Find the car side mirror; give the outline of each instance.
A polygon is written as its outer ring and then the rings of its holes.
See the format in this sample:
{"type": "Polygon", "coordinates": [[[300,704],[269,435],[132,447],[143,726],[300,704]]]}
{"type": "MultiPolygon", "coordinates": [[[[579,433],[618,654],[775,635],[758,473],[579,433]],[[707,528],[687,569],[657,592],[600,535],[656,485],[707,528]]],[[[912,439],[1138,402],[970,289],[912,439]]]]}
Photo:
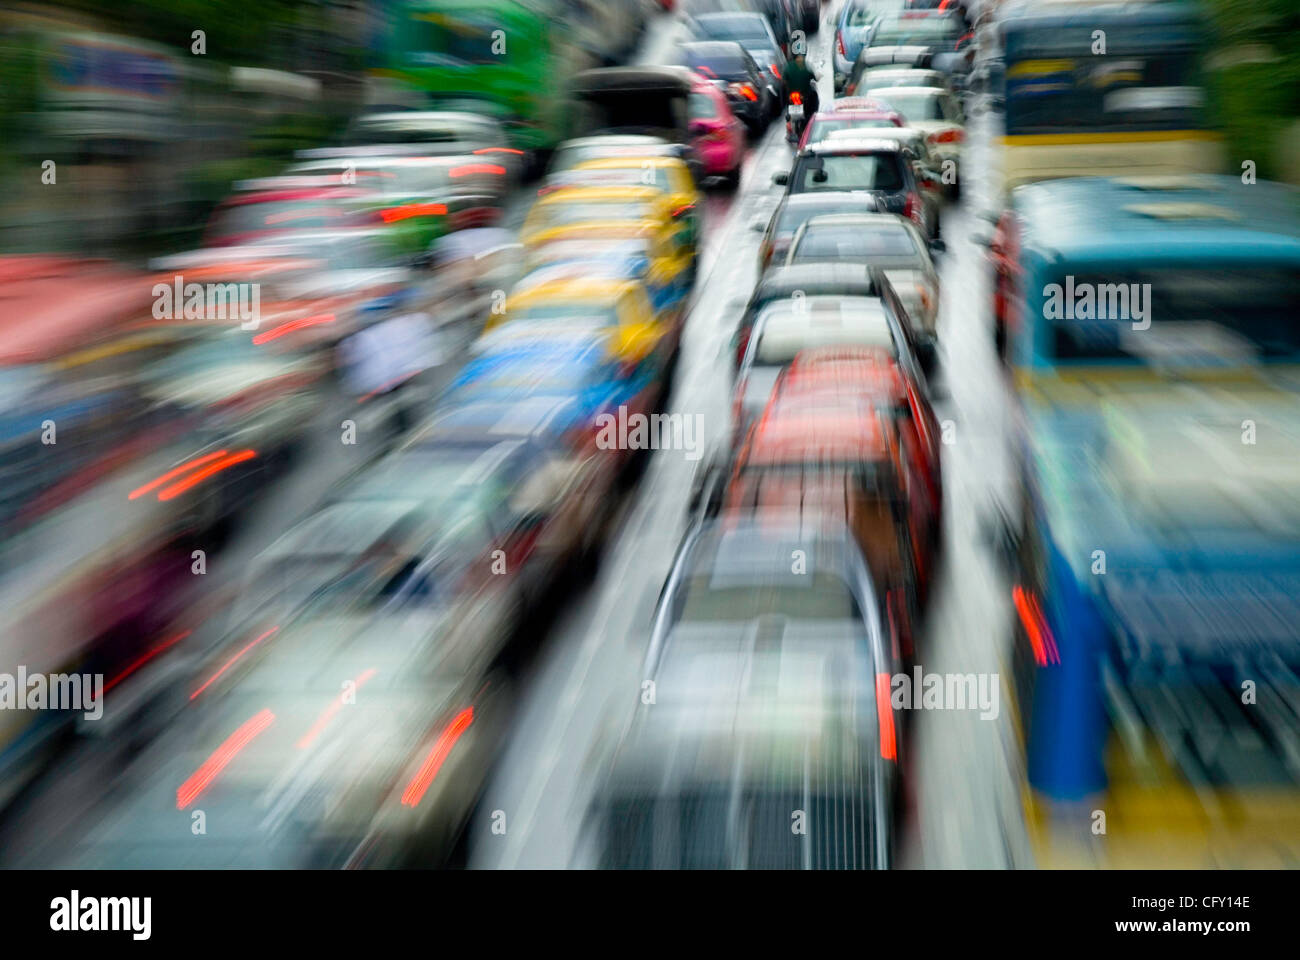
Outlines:
{"type": "Polygon", "coordinates": [[[929,247],[932,252],[938,253],[942,253],[946,251],[946,242],[943,238],[935,237],[929,241],[929,247]]]}
{"type": "Polygon", "coordinates": [[[773,184],[778,185],[784,185],[788,184],[789,178],[789,172],[778,172],[773,175],[772,180],[773,184]]]}

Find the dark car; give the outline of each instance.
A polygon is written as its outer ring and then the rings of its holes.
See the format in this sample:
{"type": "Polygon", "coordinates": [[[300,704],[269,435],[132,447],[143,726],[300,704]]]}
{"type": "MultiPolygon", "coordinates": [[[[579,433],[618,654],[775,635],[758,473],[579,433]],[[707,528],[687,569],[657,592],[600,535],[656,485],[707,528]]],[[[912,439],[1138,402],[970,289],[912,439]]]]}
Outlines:
{"type": "Polygon", "coordinates": [[[684,44],[681,49],[683,63],[719,87],[727,97],[734,114],[745,123],[752,136],[760,133],[779,108],[778,92],[772,78],[759,68],[749,53],[738,42],[724,41],[701,41],[684,44]]]}
{"type": "Polygon", "coordinates": [[[775,82],[783,105],[785,93],[783,78],[786,64],[786,44],[781,41],[764,15],[752,12],[748,13],[716,13],[702,14],[692,18],[690,24],[693,35],[700,40],[735,41],[746,49],[760,68],[775,82]]]}
{"type": "Polygon", "coordinates": [[[789,514],[727,514],[692,527],[677,555],[657,611],[644,675],[656,688],[654,704],[639,707],[590,809],[599,868],[775,869],[885,868],[891,863],[895,795],[899,776],[898,726],[889,704],[877,703],[878,677],[899,671],[868,566],[842,517],[789,514]],[[792,829],[792,812],[807,820],[807,830],[792,829]],[[806,573],[791,557],[807,557],[806,573]]]}
{"type": "Polygon", "coordinates": [[[864,138],[860,140],[833,141],[807,147],[799,152],[789,173],[779,172],[772,177],[775,183],[786,186],[788,195],[819,192],[868,192],[876,197],[883,212],[896,213],[911,220],[924,230],[926,208],[923,196],[909,157],[897,141],[864,138]]]}

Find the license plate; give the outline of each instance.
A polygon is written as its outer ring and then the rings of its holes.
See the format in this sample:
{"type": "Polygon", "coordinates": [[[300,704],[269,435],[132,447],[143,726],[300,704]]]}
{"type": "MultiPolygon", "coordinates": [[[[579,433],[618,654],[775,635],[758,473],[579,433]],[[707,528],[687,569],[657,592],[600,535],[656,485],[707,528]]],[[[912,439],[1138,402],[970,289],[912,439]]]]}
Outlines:
{"type": "Polygon", "coordinates": [[[802,119],[804,115],[804,107],[800,104],[791,104],[788,108],[790,119],[802,119]]]}

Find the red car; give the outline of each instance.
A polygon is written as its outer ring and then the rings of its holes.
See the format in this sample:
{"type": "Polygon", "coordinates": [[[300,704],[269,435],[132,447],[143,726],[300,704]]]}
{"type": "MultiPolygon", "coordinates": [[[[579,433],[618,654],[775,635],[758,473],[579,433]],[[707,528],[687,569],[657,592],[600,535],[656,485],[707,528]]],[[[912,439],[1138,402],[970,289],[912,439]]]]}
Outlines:
{"type": "Polygon", "coordinates": [[[898,128],[906,125],[903,116],[886,104],[865,98],[851,98],[854,104],[862,104],[845,107],[846,99],[834,100],[828,109],[821,110],[810,119],[798,144],[800,151],[809,144],[818,142],[834,131],[863,128],[898,128]]]}
{"type": "Polygon", "coordinates": [[[780,511],[793,508],[837,516],[849,526],[866,559],[874,580],[883,586],[882,613],[890,621],[890,633],[898,639],[900,656],[911,658],[913,625],[919,612],[926,557],[925,530],[918,527],[916,479],[904,437],[887,408],[863,393],[836,393],[798,388],[788,393],[778,388],[760,419],[751,428],[735,460],[722,497],[727,511],[780,511]]]}
{"type": "Polygon", "coordinates": [[[365,189],[327,185],[285,185],[236,193],[221,203],[213,213],[205,233],[203,246],[227,246],[257,241],[292,232],[374,225],[374,215],[363,214],[338,201],[374,195],[365,189]]]}
{"type": "Polygon", "coordinates": [[[885,350],[858,347],[830,347],[801,351],[778,379],[770,404],[783,397],[788,403],[793,397],[810,404],[850,396],[867,402],[887,416],[897,432],[900,452],[904,460],[915,530],[920,534],[917,563],[923,595],[928,588],[933,556],[940,540],[942,515],[941,427],[922,388],[885,350]]]}
{"type": "Polygon", "coordinates": [[[746,127],[733,113],[725,95],[712,83],[699,74],[691,72],[691,91],[689,102],[689,129],[693,147],[701,162],[704,176],[721,176],[734,185],[739,183],[746,144],[746,127]]]}

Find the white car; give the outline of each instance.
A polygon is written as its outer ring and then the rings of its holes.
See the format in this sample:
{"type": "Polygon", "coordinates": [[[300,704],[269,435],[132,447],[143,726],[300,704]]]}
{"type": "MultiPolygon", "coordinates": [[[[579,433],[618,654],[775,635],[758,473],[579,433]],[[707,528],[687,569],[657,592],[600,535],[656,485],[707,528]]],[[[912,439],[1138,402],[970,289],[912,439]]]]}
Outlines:
{"type": "Polygon", "coordinates": [[[904,116],[907,125],[924,131],[933,154],[943,163],[950,160],[957,165],[958,177],[961,151],[964,140],[964,114],[956,98],[945,89],[925,86],[879,88],[871,91],[872,98],[886,102],[904,116]]]}

